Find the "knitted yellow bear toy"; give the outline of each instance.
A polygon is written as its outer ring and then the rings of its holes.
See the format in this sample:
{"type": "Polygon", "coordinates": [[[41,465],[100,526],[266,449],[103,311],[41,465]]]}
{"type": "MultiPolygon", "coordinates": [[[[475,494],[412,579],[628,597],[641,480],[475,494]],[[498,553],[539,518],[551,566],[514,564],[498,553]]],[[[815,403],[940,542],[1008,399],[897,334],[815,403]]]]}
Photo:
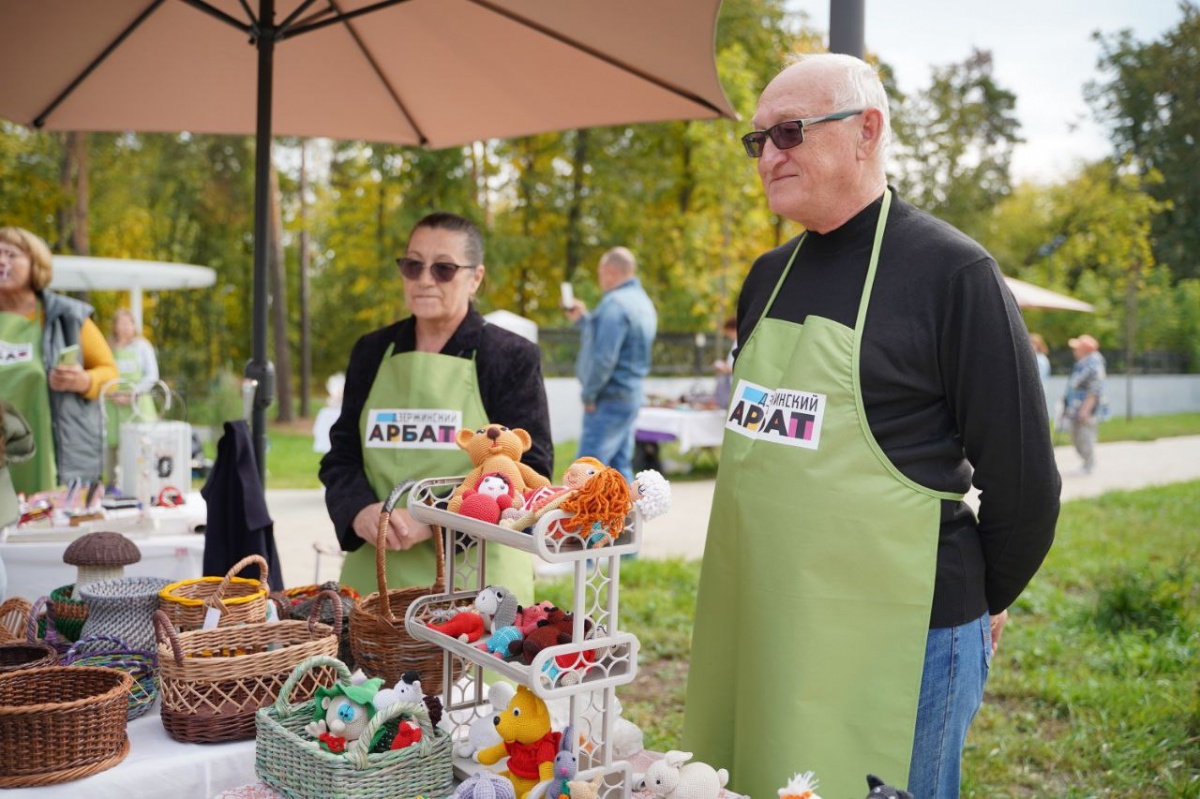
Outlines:
{"type": "Polygon", "coordinates": [[[510,429],[498,424],[489,424],[476,430],[462,428],[456,435],[456,444],[468,454],[474,467],[455,489],[448,505],[448,510],[455,513],[459,512],[463,493],[468,489],[477,489],[480,480],[485,474],[500,473],[519,496],[529,489],[541,488],[550,484],[550,480],[534,471],[529,465],[520,462],[521,455],[532,447],[532,441],[528,432],[520,428],[510,429]]]}
{"type": "Polygon", "coordinates": [[[496,730],[503,742],[477,752],[476,760],[488,766],[507,756],[508,770],[500,773],[512,782],[518,799],[526,799],[528,794],[538,783],[552,779],[554,759],[560,747],[561,733],[551,731],[550,713],[544,702],[523,685],[517,687],[517,692],[506,709],[496,715],[496,730]]]}

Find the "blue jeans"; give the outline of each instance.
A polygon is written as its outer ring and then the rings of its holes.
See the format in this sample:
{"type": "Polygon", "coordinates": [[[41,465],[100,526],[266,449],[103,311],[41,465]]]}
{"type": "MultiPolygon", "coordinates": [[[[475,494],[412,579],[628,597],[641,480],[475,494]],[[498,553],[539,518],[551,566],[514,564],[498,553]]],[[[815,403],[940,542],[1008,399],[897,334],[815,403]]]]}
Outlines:
{"type": "Polygon", "coordinates": [[[584,413],[578,457],[590,456],[619,471],[629,482],[633,479],[632,467],[635,427],[640,401],[599,398],[593,411],[584,413]]]}
{"type": "Polygon", "coordinates": [[[968,730],[981,704],[992,657],[989,617],[986,613],[982,618],[953,628],[930,629],[928,636],[909,778],[908,790],[918,799],[958,799],[960,787],[962,754],[968,730]]]}

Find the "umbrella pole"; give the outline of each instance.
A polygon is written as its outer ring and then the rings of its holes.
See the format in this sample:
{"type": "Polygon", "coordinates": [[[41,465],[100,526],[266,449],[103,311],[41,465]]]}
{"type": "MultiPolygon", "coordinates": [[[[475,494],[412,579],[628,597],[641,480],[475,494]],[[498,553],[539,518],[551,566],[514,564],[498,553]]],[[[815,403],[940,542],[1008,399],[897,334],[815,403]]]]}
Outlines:
{"type": "Polygon", "coordinates": [[[266,410],[274,400],[275,380],[274,365],[267,358],[267,263],[269,248],[269,172],[271,163],[273,58],[275,41],[274,0],[260,0],[256,42],[258,56],[257,111],[255,165],[253,293],[252,322],[252,357],[245,367],[244,377],[258,381],[252,409],[251,426],[258,472],[265,487],[266,482],[266,410]]]}

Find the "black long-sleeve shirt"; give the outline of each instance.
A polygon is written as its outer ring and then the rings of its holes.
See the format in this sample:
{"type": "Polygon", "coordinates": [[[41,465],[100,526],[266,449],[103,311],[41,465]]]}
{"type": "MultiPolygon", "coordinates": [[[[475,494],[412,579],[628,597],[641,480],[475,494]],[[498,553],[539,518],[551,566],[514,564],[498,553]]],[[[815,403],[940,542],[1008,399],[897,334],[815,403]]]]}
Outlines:
{"type": "MultiPolygon", "coordinates": [[[[553,474],[553,453],[548,409],[539,348],[522,337],[489,323],[473,307],[443,348],[440,354],[474,359],[480,393],[488,421],[528,431],[533,442],[531,448],[521,460],[543,476],[553,474]]],[[[321,461],[319,476],[326,488],[325,501],[343,550],[354,551],[365,542],[353,532],[353,519],[364,507],[379,501],[364,472],[360,416],[389,343],[394,345],[394,355],[416,350],[415,320],[411,317],[359,338],[352,350],[346,376],[341,414],[330,430],[330,450],[321,461]]]]}
{"type": "MultiPolygon", "coordinates": [[[[1039,374],[1022,317],[992,257],[977,243],[947,224],[893,197],[866,319],[860,361],[862,393],[869,427],[884,453],[907,478],[935,490],[966,493],[973,483],[981,491],[978,520],[963,502],[943,501],[931,627],[951,627],[1009,607],[1037,571],[1051,544],[1059,510],[1060,478],[1055,464],[1039,374]]],[[[810,232],[768,316],[800,324],[811,314],[854,328],[882,203],[879,199],[836,230],[823,235],[810,232]]],[[[795,239],[757,259],[746,280],[738,304],[738,342],[747,342],[796,244],[795,239]]]]}

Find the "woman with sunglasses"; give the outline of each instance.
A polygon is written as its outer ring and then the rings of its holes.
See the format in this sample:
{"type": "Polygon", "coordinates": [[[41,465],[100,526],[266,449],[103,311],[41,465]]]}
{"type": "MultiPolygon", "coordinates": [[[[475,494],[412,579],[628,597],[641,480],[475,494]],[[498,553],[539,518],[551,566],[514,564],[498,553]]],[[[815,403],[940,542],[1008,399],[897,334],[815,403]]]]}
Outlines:
{"type": "Polygon", "coordinates": [[[0,396],[11,402],[30,424],[38,450],[32,459],[12,466],[12,479],[17,491],[29,494],[72,482],[100,480],[103,460],[101,414],[98,398],[102,386],[119,376],[114,358],[102,332],[92,320],[93,306],[48,290],[53,274],[51,253],[45,242],[31,231],[16,227],[0,227],[0,396]]]}
{"type": "MultiPolygon", "coordinates": [[[[520,336],[485,322],[471,302],[485,275],[482,234],[475,224],[460,216],[439,211],[422,218],[412,230],[405,255],[397,260],[410,317],[360,338],[351,351],[340,417],[330,430],[330,450],[321,461],[320,478],[325,486],[327,507],[346,557],[340,581],[366,594],[377,590],[374,546],[386,546],[388,586],[394,588],[432,584],[436,576],[432,530],[409,516],[401,497],[383,541],[377,539],[377,526],[383,501],[399,481],[467,473],[472,465],[452,437],[459,428],[477,428],[491,422],[528,431],[534,444],[521,460],[548,477],[553,469],[549,416],[538,347],[520,336]]],[[[524,603],[532,601],[532,567],[526,555],[507,547],[490,547],[487,566],[488,582],[506,585],[524,603]]]]}

